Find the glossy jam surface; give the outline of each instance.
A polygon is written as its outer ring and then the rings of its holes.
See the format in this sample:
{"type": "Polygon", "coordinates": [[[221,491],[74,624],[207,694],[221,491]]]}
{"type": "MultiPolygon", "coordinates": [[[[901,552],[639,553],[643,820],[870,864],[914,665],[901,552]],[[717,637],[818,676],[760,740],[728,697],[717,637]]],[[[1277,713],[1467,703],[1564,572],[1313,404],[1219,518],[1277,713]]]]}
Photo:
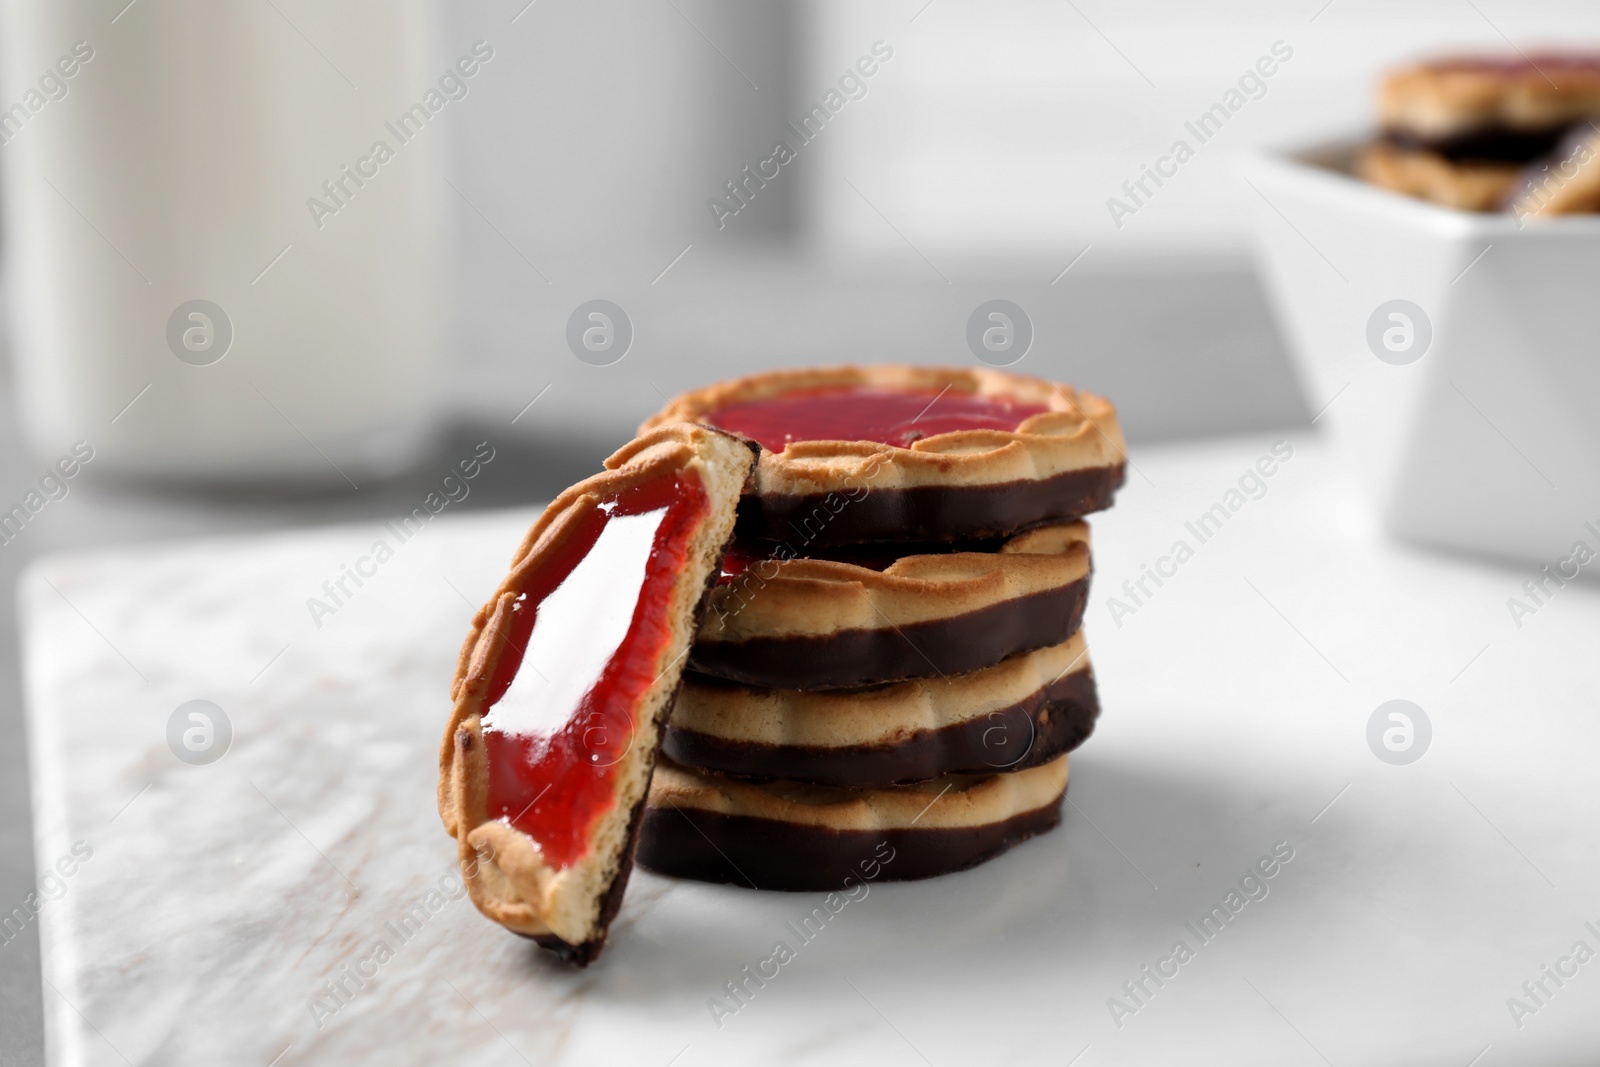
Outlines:
{"type": "Polygon", "coordinates": [[[483,729],[489,773],[488,812],[532,837],[545,861],[559,870],[582,857],[591,827],[613,804],[616,767],[634,743],[637,703],[655,679],[660,654],[671,638],[670,602],[675,582],[686,562],[690,541],[707,513],[707,498],[696,476],[681,473],[632,488],[601,503],[581,518],[578,530],[528,576],[514,605],[505,651],[491,680],[483,729]]]}
{"type": "Polygon", "coordinates": [[[867,388],[847,388],[795,392],[755,401],[729,405],[709,413],[706,420],[717,427],[751,437],[769,451],[782,452],[789,442],[815,440],[870,441],[905,447],[922,438],[958,430],[975,429],[1015,430],[1025,419],[1046,411],[1048,406],[947,390],[891,390],[867,388]]]}

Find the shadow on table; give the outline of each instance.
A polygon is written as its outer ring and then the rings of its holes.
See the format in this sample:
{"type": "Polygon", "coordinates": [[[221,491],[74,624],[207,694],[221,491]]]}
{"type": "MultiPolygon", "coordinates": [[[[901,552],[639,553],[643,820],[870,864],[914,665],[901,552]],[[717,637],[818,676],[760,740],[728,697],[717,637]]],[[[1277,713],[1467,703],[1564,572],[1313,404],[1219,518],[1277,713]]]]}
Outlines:
{"type": "MultiPolygon", "coordinates": [[[[1065,960],[1121,959],[1128,970],[1168,948],[1183,931],[1182,922],[1220,900],[1248,865],[1288,833],[1260,816],[1259,797],[1237,779],[1173,773],[1170,766],[1141,767],[1076,755],[1062,826],[972,870],[924,881],[874,883],[866,896],[845,906],[810,943],[801,942],[794,929],[823,900],[824,893],[771,893],[729,886],[703,887],[684,895],[686,884],[646,873],[636,874],[606,955],[590,972],[597,981],[589,996],[613,994],[630,1002],[680,1000],[687,988],[703,998],[722,995],[725,983],[769,956],[780,939],[796,949],[796,961],[784,966],[774,985],[800,985],[838,976],[918,975],[934,982],[959,960],[964,986],[1059,974],[1065,960]],[[818,966],[794,965],[815,955],[818,966]],[[788,979],[791,968],[810,975],[788,979]]],[[[548,954],[529,950],[529,969],[564,968],[548,954]]],[[[1111,988],[1128,975],[1106,975],[1111,988]]]]}

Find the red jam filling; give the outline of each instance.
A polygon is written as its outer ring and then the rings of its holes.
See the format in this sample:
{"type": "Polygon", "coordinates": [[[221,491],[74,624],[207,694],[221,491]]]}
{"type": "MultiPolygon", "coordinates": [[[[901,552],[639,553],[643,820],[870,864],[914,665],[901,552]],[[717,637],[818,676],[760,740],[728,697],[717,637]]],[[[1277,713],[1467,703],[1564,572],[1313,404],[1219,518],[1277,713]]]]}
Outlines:
{"type": "Polygon", "coordinates": [[[907,448],[918,439],[969,428],[1014,431],[1025,419],[1049,410],[1047,405],[1022,402],[1003,397],[982,396],[954,391],[845,388],[794,392],[755,401],[731,404],[708,414],[707,419],[714,426],[752,438],[769,451],[781,453],[789,442],[818,440],[871,441],[907,448]]]}
{"type": "Polygon", "coordinates": [[[512,608],[507,645],[491,681],[483,727],[488,767],[488,813],[530,836],[549,865],[564,869],[583,856],[592,827],[613,805],[616,767],[634,743],[638,702],[654,681],[660,656],[672,636],[668,608],[676,580],[686,563],[690,540],[708,511],[706,494],[697,477],[686,472],[634,487],[599,503],[546,561],[529,574],[512,608]]]}

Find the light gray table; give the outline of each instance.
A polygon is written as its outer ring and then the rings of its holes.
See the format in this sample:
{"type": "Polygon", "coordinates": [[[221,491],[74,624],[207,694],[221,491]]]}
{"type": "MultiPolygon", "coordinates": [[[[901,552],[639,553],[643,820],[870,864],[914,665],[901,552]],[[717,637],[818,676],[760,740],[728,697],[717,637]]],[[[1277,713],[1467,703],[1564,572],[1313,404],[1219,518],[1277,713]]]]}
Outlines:
{"type": "Polygon", "coordinates": [[[479,917],[446,880],[456,858],[435,809],[436,756],[459,639],[535,513],[530,508],[435,519],[320,627],[307,617],[305,595],[385,533],[378,522],[51,557],[24,584],[25,652],[41,858],[94,849],[40,916],[53,1059],[58,1067],[235,1067],[519,1062],[822,1066],[844,1062],[1137,1067],[1150,1063],[1453,1067],[1590,1063],[1600,1032],[1600,980],[1595,979],[1600,812],[1592,793],[1600,588],[1570,585],[1519,629],[1504,608],[1522,570],[1416,551],[1378,537],[1331,449],[1303,433],[1133,449],[1134,471],[1115,508],[1092,517],[1096,579],[1084,626],[1104,710],[1092,738],[1074,754],[1063,825],[974,870],[922,882],[876,882],[808,941],[791,930],[826,894],[757,892],[638,873],[599,964],[579,973],[479,917]],[[233,726],[231,746],[207,766],[179,762],[166,738],[173,709],[196,697],[214,701],[233,726]],[[733,1009],[707,1006],[782,939],[796,956],[733,1009]],[[1372,716],[1398,697],[1411,702],[1412,736],[1374,742],[1372,716]],[[310,999],[349,966],[368,980],[335,1002],[310,999]],[[427,920],[396,932],[418,901],[427,920]]]}
{"type": "MultiPolygon", "coordinates": [[[[506,426],[503,382],[525,382],[529,397],[555,373],[537,364],[521,367],[467,355],[454,375],[458,397],[479,401],[414,475],[356,493],[316,496],[176,493],[81,484],[0,550],[0,586],[7,601],[0,620],[0,804],[0,906],[8,911],[36,885],[12,593],[20,570],[35,556],[65,549],[386,517],[411,505],[431,473],[470,443],[490,436],[506,454],[478,483],[465,507],[482,508],[546,499],[593,469],[616,442],[611,431],[649,413],[656,395],[641,386],[626,402],[639,409],[620,412],[604,438],[589,438],[555,414],[506,426]]],[[[1257,283],[1247,269],[1237,266],[1106,277],[1086,276],[1031,297],[1054,336],[1046,353],[1070,351],[1073,373],[1115,396],[1133,441],[1304,425],[1309,415],[1291,376],[1257,283]]],[[[679,297],[634,310],[636,317],[658,314],[669,335],[687,335],[695,320],[729,324],[769,361],[772,308],[805,308],[783,326],[784,351],[830,353],[841,337],[877,336],[872,348],[882,357],[925,358],[923,312],[947,309],[953,293],[941,283],[870,285],[810,278],[791,269],[778,282],[745,276],[704,290],[701,309],[679,297]],[[907,322],[908,347],[895,349],[885,332],[885,318],[907,322]]],[[[42,1062],[41,991],[36,932],[31,928],[0,948],[0,1065],[26,1067],[42,1062]]],[[[34,482],[43,466],[22,449],[9,396],[0,394],[0,501],[14,501],[34,482]]],[[[737,347],[711,354],[698,345],[664,360],[708,378],[752,369],[737,347]]],[[[983,286],[961,285],[961,300],[989,295],[983,286]]]]}

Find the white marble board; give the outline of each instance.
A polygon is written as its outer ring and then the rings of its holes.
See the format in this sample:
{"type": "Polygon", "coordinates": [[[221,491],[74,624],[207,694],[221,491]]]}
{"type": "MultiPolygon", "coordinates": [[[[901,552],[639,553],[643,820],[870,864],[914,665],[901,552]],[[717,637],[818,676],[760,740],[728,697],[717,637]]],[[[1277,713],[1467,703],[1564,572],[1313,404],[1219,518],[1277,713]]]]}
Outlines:
{"type": "Polygon", "coordinates": [[[930,882],[874,885],[719,1026],[707,1003],[819,902],[822,894],[765,894],[636,875],[602,962],[574,972],[480,918],[466,901],[427,897],[449,881],[453,850],[434,813],[436,753],[455,656],[474,605],[494,586],[530,512],[437,518],[317,628],[305,601],[392,532],[376,525],[48,558],[26,575],[21,595],[40,870],[80,850],[39,911],[53,1064],[678,1064],[1338,1064],[1534,1065],[1591,1062],[1600,1042],[1600,963],[1571,960],[1576,941],[1600,950],[1600,803],[1600,589],[1569,584],[1516,625],[1507,606],[1529,574],[1390,546],[1362,520],[1328,456],[1308,437],[1203,545],[1187,527],[1272,448],[1268,439],[1143,450],[1116,510],[1094,519],[1097,583],[1087,622],[1105,710],[1097,733],[1075,758],[1064,827],[980,869],[930,882]],[[1380,762],[1365,741],[1368,716],[1394,697],[1421,705],[1434,727],[1428,754],[1406,767],[1380,762]],[[186,766],[167,748],[167,718],[190,699],[215,701],[233,724],[231,749],[211,765],[186,766]],[[1209,944],[1189,930],[1278,841],[1294,856],[1209,944]],[[1183,538],[1195,551],[1131,613],[1114,620],[1108,598],[1183,538]],[[308,1006],[324,982],[369,957],[380,940],[394,951],[334,1015],[308,1006]],[[1182,939],[1194,955],[1129,1014],[1110,1005],[1182,939]],[[1541,978],[1548,996],[1515,1017],[1507,1001],[1541,978]],[[393,925],[421,900],[428,920],[402,942],[393,925]],[[1547,964],[1577,971],[1557,986],[1541,972],[1547,964]]]}

